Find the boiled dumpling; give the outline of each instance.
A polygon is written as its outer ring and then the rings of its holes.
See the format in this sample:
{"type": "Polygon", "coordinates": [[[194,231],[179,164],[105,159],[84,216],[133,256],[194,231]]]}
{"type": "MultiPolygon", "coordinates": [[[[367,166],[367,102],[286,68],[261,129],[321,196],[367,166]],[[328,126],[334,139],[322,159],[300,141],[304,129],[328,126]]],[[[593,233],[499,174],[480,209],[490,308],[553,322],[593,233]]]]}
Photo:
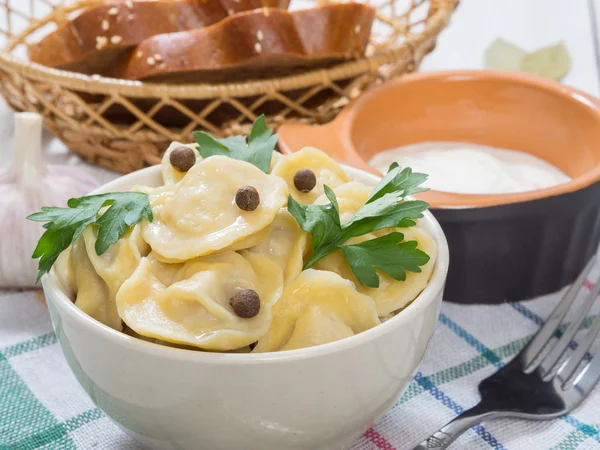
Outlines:
{"type": "Polygon", "coordinates": [[[167,185],[175,184],[182,180],[186,174],[186,172],[181,172],[176,169],[171,165],[170,160],[170,155],[174,149],[182,146],[187,147],[193,150],[196,155],[196,160],[201,159],[200,153],[196,150],[197,144],[184,144],[177,142],[173,142],[167,149],[164,154],[162,159],[161,166],[161,171],[163,179],[164,184],[167,185]]]}
{"type": "Polygon", "coordinates": [[[111,300],[109,288],[104,280],[99,276],[91,262],[88,254],[83,236],[80,236],[71,247],[69,262],[69,270],[72,275],[68,277],[71,281],[71,288],[75,301],[75,305],[80,309],[93,318],[110,327],[120,331],[122,328],[122,323],[117,311],[116,304],[113,297],[111,300]]]}
{"type": "MultiPolygon", "coordinates": [[[[373,188],[358,182],[353,181],[342,185],[334,189],[333,190],[338,201],[340,217],[342,224],[346,222],[362,207],[369,197],[373,189],[373,188]]],[[[326,204],[330,202],[324,194],[315,200],[314,204],[326,204]]]]}
{"type": "Polygon", "coordinates": [[[256,341],[266,333],[271,323],[271,308],[280,296],[283,284],[282,270],[267,257],[249,252],[243,256],[235,252],[227,252],[198,258],[179,266],[175,276],[161,273],[161,263],[144,258],[132,276],[123,284],[117,296],[118,311],[126,324],[137,333],[144,336],[178,344],[189,345],[205,349],[222,351],[242,348],[256,341]],[[231,297],[243,289],[253,289],[258,293],[261,303],[259,314],[251,318],[242,318],[236,315],[229,303],[231,297]]]}
{"type": "Polygon", "coordinates": [[[269,173],[272,173],[273,170],[276,165],[282,161],[282,160],[286,157],[277,151],[273,151],[270,164],[269,173]]]}
{"type": "Polygon", "coordinates": [[[144,336],[137,333],[125,324],[124,323],[122,332],[132,337],[151,343],[169,347],[182,349],[193,350],[197,350],[195,347],[183,345],[176,344],[169,342],[164,341],[157,339],[144,336]]]}
{"type": "Polygon", "coordinates": [[[110,300],[114,303],[117,292],[125,280],[132,274],[139,264],[141,258],[149,252],[149,247],[143,240],[141,236],[141,228],[139,224],[132,228],[128,229],[122,237],[114,244],[109,247],[102,255],[98,255],[95,250],[95,244],[97,239],[98,231],[96,227],[91,226],[86,228],[82,234],[89,259],[98,275],[102,278],[107,285],[109,292],[110,300]]]}
{"type": "Polygon", "coordinates": [[[149,247],[141,238],[140,225],[127,230],[115,244],[111,245],[103,255],[97,255],[95,248],[97,237],[97,228],[92,226],[87,227],[80,237],[59,261],[61,270],[67,274],[65,279],[75,300],[75,305],[97,320],[113,328],[120,330],[122,325],[117,312],[115,300],[117,292],[124,281],[131,275],[138,265],[143,255],[147,253],[149,247]]]}
{"type": "Polygon", "coordinates": [[[166,263],[158,258],[155,252],[150,252],[146,258],[150,265],[150,269],[160,282],[167,286],[168,286],[174,283],[181,269],[184,265],[184,263],[166,263]]]}
{"type": "Polygon", "coordinates": [[[311,204],[324,192],[323,185],[327,185],[332,189],[345,183],[350,181],[350,179],[341,166],[322,151],[311,147],[306,147],[295,153],[282,157],[272,170],[272,174],[280,177],[284,179],[288,186],[291,196],[297,201],[304,204],[311,204]],[[293,179],[297,171],[302,169],[309,169],[315,173],[317,180],[317,184],[310,192],[304,193],[295,188],[293,179]]]}
{"type": "Polygon", "coordinates": [[[269,235],[269,225],[261,230],[245,238],[235,242],[229,246],[222,250],[224,251],[238,251],[251,248],[257,246],[266,239],[269,235]]]}
{"type": "MultiPolygon", "coordinates": [[[[437,246],[435,240],[424,230],[418,226],[413,227],[379,230],[373,233],[353,238],[347,244],[355,244],[382,236],[394,231],[403,233],[406,242],[414,240],[418,242],[418,248],[428,254],[430,258],[429,262],[421,268],[420,273],[406,271],[406,281],[397,281],[378,269],[377,273],[380,280],[379,288],[371,288],[360,284],[339,250],[325,257],[314,265],[315,269],[332,271],[353,282],[359,291],[372,297],[376,303],[378,315],[384,317],[406,306],[410,301],[414,300],[427,284],[432,273],[437,255],[437,246]]],[[[351,182],[334,189],[339,205],[341,222],[345,223],[366,201],[370,195],[372,188],[356,182],[351,182]]],[[[328,202],[325,196],[321,196],[315,203],[320,204],[328,202]]]]}
{"type": "MultiPolygon", "coordinates": [[[[403,232],[405,241],[415,241],[418,243],[417,248],[426,253],[431,258],[426,265],[420,267],[421,273],[406,271],[406,280],[401,282],[394,279],[385,274],[379,273],[380,283],[379,288],[360,287],[359,290],[369,295],[375,300],[378,312],[381,317],[390,314],[403,308],[420,294],[427,285],[433,271],[437,257],[437,244],[431,235],[421,227],[415,225],[415,227],[396,229],[395,231],[403,232]]],[[[379,236],[383,235],[383,232],[375,232],[379,236]]]]}
{"type": "MultiPolygon", "coordinates": [[[[266,227],[261,230],[245,238],[239,240],[230,245],[220,250],[222,251],[237,251],[247,249],[256,246],[269,236],[269,227],[266,227]]],[[[166,186],[164,186],[153,188],[141,186],[135,186],[132,190],[145,193],[151,195],[159,196],[161,194],[171,190],[173,188],[166,186]]],[[[154,260],[155,259],[165,263],[178,263],[183,262],[179,259],[175,258],[167,258],[157,253],[153,253],[154,260]]]]}
{"type": "Polygon", "coordinates": [[[71,261],[73,245],[62,252],[58,257],[52,269],[56,278],[57,278],[59,285],[63,291],[69,298],[73,299],[75,298],[76,286],[75,274],[72,268],[72,263],[71,261]]]}
{"type": "MultiPolygon", "coordinates": [[[[202,159],[199,151],[197,150],[198,144],[194,143],[188,144],[184,144],[177,142],[172,142],[172,144],[168,147],[163,156],[161,162],[161,171],[164,184],[167,185],[178,183],[187,173],[176,170],[170,163],[170,154],[175,148],[183,146],[191,149],[195,151],[197,161],[202,159]]],[[[283,156],[280,152],[274,151],[272,155],[270,168],[270,172],[283,156]]]]}
{"type": "Polygon", "coordinates": [[[197,163],[180,182],[169,189],[149,194],[149,199],[154,215],[153,223],[143,222],[143,237],[159,256],[170,262],[187,260],[228,248],[233,244],[257,233],[270,224],[279,210],[287,202],[287,188],[284,181],[277,177],[266,174],[249,163],[222,156],[212,156],[197,163]],[[255,211],[242,211],[235,202],[235,196],[238,189],[247,185],[253,186],[259,193],[260,205],[255,211]]]}
{"type": "Polygon", "coordinates": [[[318,345],[348,337],[371,328],[380,323],[373,300],[366,295],[357,292],[353,284],[334,273],[309,269],[304,271],[294,280],[286,286],[280,299],[274,307],[272,324],[267,334],[258,342],[254,352],[265,352],[296,349],[318,345]]]}
{"type": "MultiPolygon", "coordinates": [[[[358,291],[372,297],[375,302],[379,316],[384,317],[403,308],[418,296],[427,285],[435,264],[437,253],[437,245],[433,238],[424,230],[418,227],[400,228],[392,230],[404,233],[404,241],[417,241],[419,249],[428,254],[430,258],[428,263],[422,266],[420,273],[406,271],[406,278],[403,282],[394,279],[377,268],[377,273],[379,277],[380,283],[378,288],[372,288],[360,284],[356,279],[350,267],[345,260],[341,251],[337,251],[328,255],[313,266],[315,269],[332,271],[351,281],[355,284],[358,291]]],[[[382,230],[374,233],[352,239],[347,243],[354,244],[384,235],[390,230],[382,230]]]]}
{"type": "Polygon", "coordinates": [[[269,256],[271,260],[277,263],[284,270],[284,282],[286,283],[292,280],[302,271],[303,261],[303,257],[307,244],[307,235],[299,226],[297,222],[286,209],[282,208],[276,216],[274,220],[266,229],[266,234],[257,245],[249,249],[248,251],[257,253],[269,256]]]}

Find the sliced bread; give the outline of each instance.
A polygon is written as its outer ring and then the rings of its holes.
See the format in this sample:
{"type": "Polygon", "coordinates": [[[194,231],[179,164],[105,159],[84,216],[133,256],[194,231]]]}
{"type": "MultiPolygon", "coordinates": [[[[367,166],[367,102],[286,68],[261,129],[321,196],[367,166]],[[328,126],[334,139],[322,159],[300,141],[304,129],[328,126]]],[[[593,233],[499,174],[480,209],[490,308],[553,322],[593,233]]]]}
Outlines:
{"type": "Polygon", "coordinates": [[[282,76],[312,68],[325,67],[342,60],[357,58],[363,55],[368,42],[375,11],[371,6],[358,3],[339,3],[290,12],[280,9],[265,8],[238,13],[208,27],[196,30],[156,35],[145,40],[124,60],[113,75],[119,78],[157,82],[190,83],[203,82],[214,83],[282,76]]]}
{"type": "Polygon", "coordinates": [[[122,58],[134,47],[154,35],[198,29],[211,25],[239,12],[267,6],[288,8],[289,0],[126,0],[124,1],[112,1],[86,9],[73,19],[67,21],[37,43],[30,46],[28,52],[30,61],[50,67],[90,74],[109,75],[122,58]]]}

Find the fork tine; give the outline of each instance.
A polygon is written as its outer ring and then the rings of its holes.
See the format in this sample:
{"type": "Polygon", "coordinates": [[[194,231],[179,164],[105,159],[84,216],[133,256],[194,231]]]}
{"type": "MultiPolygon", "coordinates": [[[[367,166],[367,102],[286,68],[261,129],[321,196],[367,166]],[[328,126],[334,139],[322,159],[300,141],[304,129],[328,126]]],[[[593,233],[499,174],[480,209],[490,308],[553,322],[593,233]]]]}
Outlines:
{"type": "Polygon", "coordinates": [[[582,371],[573,382],[574,387],[580,392],[582,397],[585,397],[595,386],[598,382],[600,378],[600,359],[595,355],[589,363],[584,367],[582,371]]]}
{"type": "Polygon", "coordinates": [[[600,331],[600,313],[595,318],[590,330],[586,333],[585,337],[579,342],[576,351],[565,361],[557,372],[556,376],[561,378],[562,381],[566,383],[570,379],[592,345],[600,331]]]}
{"type": "Polygon", "coordinates": [[[522,352],[520,356],[526,373],[532,372],[538,365],[532,366],[532,364],[536,358],[551,339],[554,333],[560,325],[563,320],[584,283],[596,260],[596,255],[594,255],[587,264],[581,273],[573,283],[563,298],[557,305],[552,313],[545,323],[527,346],[522,352]]]}
{"type": "Polygon", "coordinates": [[[544,376],[549,375],[554,369],[559,360],[580,327],[581,324],[590,311],[600,291],[600,280],[594,286],[591,292],[587,296],[583,304],[580,308],[574,320],[569,325],[559,340],[549,353],[543,360],[540,365],[540,368],[544,376]]]}

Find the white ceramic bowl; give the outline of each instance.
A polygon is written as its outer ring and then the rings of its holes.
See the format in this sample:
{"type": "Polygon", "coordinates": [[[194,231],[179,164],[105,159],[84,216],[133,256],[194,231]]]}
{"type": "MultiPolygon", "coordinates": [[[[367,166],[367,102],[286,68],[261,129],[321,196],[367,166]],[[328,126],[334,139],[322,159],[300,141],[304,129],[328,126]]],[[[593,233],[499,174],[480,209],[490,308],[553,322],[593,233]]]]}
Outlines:
{"type": "MultiPolygon", "coordinates": [[[[422,225],[434,236],[439,248],[438,259],[430,283],[414,302],[398,315],[378,326],[355,336],[317,347],[273,353],[251,354],[210,353],[172,348],[146,342],[116,331],[96,321],[77,308],[61,290],[53,272],[43,278],[43,286],[55,331],[66,358],[75,375],[97,406],[139,442],[151,449],[230,450],[298,450],[345,449],[371,425],[388,411],[409,383],[425,353],[437,322],[448,265],[448,246],[440,226],[427,212],[422,225]]],[[[95,193],[126,190],[137,184],[156,185],[161,183],[160,168],[155,166],[120,178],[98,189],[95,193]]],[[[378,180],[372,175],[346,167],[347,172],[355,179],[372,185],[378,180]]]]}

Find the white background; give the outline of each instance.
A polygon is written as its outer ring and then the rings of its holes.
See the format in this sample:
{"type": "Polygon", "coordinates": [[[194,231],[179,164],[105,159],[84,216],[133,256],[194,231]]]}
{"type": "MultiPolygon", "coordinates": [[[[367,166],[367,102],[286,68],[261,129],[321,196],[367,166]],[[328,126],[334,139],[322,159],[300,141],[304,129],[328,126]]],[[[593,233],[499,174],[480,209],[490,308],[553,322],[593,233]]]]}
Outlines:
{"type": "Polygon", "coordinates": [[[495,39],[501,37],[517,45],[528,52],[563,40],[571,56],[573,67],[563,82],[586,91],[596,96],[600,96],[600,86],[599,73],[597,64],[594,23],[599,16],[593,17],[592,10],[600,11],[600,0],[462,0],[452,19],[450,26],[441,34],[435,51],[425,59],[421,67],[422,71],[450,69],[483,69],[483,58],[485,50],[495,39]]]}

